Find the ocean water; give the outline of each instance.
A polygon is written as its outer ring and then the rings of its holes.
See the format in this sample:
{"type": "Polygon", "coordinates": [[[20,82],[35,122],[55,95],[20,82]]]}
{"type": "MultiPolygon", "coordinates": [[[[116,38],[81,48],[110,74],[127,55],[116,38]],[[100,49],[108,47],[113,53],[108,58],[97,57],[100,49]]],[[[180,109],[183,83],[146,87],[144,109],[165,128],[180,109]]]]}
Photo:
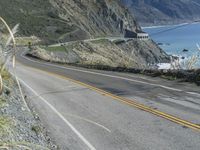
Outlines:
{"type": "Polygon", "coordinates": [[[192,24],[185,24],[169,26],[152,27],[144,28],[142,29],[146,32],[149,33],[150,37],[157,43],[159,44],[159,46],[169,54],[174,55],[182,56],[188,59],[192,56],[195,55],[195,56],[199,56],[199,60],[195,66],[199,68],[200,68],[200,51],[197,46],[198,43],[200,46],[200,23],[194,23],[192,24]],[[189,51],[184,52],[183,49],[187,49],[189,51]]]}

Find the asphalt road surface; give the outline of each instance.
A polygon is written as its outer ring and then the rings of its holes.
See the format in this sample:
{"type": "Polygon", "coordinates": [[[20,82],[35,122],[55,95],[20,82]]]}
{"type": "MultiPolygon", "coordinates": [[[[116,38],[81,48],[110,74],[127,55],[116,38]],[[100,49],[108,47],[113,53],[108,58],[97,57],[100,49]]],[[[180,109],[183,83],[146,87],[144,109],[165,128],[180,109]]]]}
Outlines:
{"type": "Polygon", "coordinates": [[[29,97],[27,101],[36,109],[40,116],[40,118],[49,131],[50,134],[62,150],[147,150],[200,150],[200,88],[193,84],[172,81],[133,74],[112,72],[93,70],[69,66],[64,66],[43,62],[25,57],[21,51],[17,57],[17,75],[21,82],[26,87],[26,93],[29,97]]]}

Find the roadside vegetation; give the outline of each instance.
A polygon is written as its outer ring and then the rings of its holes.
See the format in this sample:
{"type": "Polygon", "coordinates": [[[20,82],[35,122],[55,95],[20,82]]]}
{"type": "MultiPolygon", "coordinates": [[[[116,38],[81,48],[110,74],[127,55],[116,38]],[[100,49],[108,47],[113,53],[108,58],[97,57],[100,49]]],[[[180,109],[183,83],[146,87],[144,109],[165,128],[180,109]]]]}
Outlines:
{"type": "Polygon", "coordinates": [[[34,36],[30,36],[32,37],[17,37],[15,38],[17,46],[24,46],[35,45],[41,42],[41,41],[38,37],[34,36]]]}
{"type": "Polygon", "coordinates": [[[182,70],[180,69],[187,70],[192,70],[196,68],[197,68],[198,64],[200,61],[200,50],[198,50],[195,55],[194,53],[193,55],[188,57],[186,56],[176,57],[172,58],[171,56],[171,60],[170,64],[171,68],[169,69],[174,70],[182,70]]]}
{"type": "Polygon", "coordinates": [[[47,142],[47,140],[42,129],[43,128],[39,122],[34,118],[34,116],[28,107],[23,94],[21,86],[15,73],[15,65],[16,44],[15,40],[14,35],[17,32],[18,26],[17,24],[12,30],[10,28],[3,18],[0,17],[0,149],[9,150],[48,150],[48,148],[51,144],[51,141],[47,142]],[[7,69],[7,65],[11,62],[14,75],[12,76],[7,69]]]}
{"type": "Polygon", "coordinates": [[[59,51],[63,52],[66,51],[66,47],[64,46],[41,46],[39,47],[48,51],[53,51],[51,52],[59,51]]]}
{"type": "Polygon", "coordinates": [[[56,41],[63,35],[61,34],[69,33],[75,30],[77,28],[74,26],[69,25],[66,21],[60,18],[58,13],[54,7],[52,6],[48,0],[22,0],[18,1],[12,0],[1,0],[0,3],[0,13],[2,17],[6,20],[8,24],[13,26],[16,24],[20,22],[19,32],[18,34],[25,36],[35,35],[36,36],[42,38],[44,42],[52,41],[56,41]],[[13,6],[15,7],[10,7],[13,6]]]}

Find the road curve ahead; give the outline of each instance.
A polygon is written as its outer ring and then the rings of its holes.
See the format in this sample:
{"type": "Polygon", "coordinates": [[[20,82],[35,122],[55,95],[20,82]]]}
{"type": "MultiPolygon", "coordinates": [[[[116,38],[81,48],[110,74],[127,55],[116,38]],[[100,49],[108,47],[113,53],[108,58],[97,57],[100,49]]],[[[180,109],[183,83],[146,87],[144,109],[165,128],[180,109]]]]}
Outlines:
{"type": "Polygon", "coordinates": [[[148,150],[152,149],[157,150],[163,149],[170,150],[174,149],[179,150],[199,150],[200,144],[200,98],[199,87],[192,84],[168,81],[158,78],[153,78],[144,76],[125,73],[110,72],[104,71],[90,70],[76,67],[64,66],[42,62],[25,57],[23,53],[19,53],[17,57],[18,64],[17,67],[17,74],[20,79],[22,84],[27,87],[26,91],[30,98],[29,99],[30,104],[35,107],[39,113],[41,119],[48,129],[51,135],[63,150],[70,149],[83,149],[116,150],[120,149],[129,150],[148,150]]]}

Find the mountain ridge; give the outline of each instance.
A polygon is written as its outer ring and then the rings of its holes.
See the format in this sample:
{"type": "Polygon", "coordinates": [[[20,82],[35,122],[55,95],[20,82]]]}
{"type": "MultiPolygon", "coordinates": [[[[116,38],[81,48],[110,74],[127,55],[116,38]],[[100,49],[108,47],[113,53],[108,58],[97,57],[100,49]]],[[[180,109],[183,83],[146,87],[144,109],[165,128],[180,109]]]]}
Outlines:
{"type": "Polygon", "coordinates": [[[142,26],[159,25],[172,24],[176,24],[198,20],[200,19],[200,3],[196,0],[121,0],[121,3],[125,5],[129,10],[132,14],[134,14],[137,20],[142,26]]]}

